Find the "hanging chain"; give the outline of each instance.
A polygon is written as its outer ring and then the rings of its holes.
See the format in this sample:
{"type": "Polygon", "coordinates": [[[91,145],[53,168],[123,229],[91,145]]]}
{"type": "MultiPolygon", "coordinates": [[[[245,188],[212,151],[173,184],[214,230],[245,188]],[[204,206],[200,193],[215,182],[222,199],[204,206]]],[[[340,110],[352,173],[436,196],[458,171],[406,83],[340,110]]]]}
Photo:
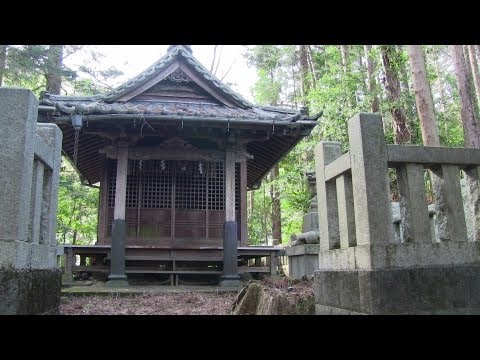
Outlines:
{"type": "Polygon", "coordinates": [[[79,136],[79,129],[75,129],[74,138],[74,142],[73,159],[74,166],[76,169],[77,165],[78,152],[79,136]]]}

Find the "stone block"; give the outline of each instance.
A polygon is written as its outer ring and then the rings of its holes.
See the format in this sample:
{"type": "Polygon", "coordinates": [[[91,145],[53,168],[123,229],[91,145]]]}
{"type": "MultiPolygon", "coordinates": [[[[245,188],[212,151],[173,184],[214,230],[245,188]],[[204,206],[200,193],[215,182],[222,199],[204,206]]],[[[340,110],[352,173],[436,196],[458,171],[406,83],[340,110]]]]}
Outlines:
{"type": "Polygon", "coordinates": [[[315,231],[319,231],[318,218],[318,212],[309,212],[303,216],[302,231],[302,232],[315,231]]]}
{"type": "Polygon", "coordinates": [[[328,306],[337,307],[340,305],[340,289],[338,285],[341,278],[341,271],[326,271],[324,276],[323,292],[324,302],[323,304],[328,306]]]}
{"type": "Polygon", "coordinates": [[[371,314],[405,314],[412,313],[411,298],[412,289],[409,282],[409,272],[406,270],[375,270],[367,272],[370,278],[369,285],[370,287],[369,302],[371,302],[371,314]]]}
{"type": "Polygon", "coordinates": [[[61,273],[59,269],[41,270],[26,270],[0,269],[0,314],[11,315],[58,314],[60,301],[61,287],[61,273]]]}
{"type": "Polygon", "coordinates": [[[403,269],[362,270],[346,271],[316,271],[314,281],[315,301],[317,305],[326,306],[352,312],[370,314],[480,314],[480,265],[448,265],[446,266],[434,266],[403,269]]]}
{"type": "Polygon", "coordinates": [[[324,304],[325,300],[323,294],[324,293],[323,288],[325,280],[325,271],[320,271],[318,270],[314,272],[314,282],[313,287],[315,299],[315,302],[320,304],[324,304]]]}
{"type": "Polygon", "coordinates": [[[31,244],[32,248],[31,267],[33,269],[45,269],[50,268],[49,264],[48,263],[48,247],[42,244],[31,244]]]}
{"type": "Polygon", "coordinates": [[[358,271],[339,271],[340,280],[338,285],[340,289],[340,302],[339,306],[343,309],[352,310],[358,310],[360,307],[360,295],[359,286],[358,271]]]}
{"type": "Polygon", "coordinates": [[[32,244],[27,242],[21,241],[17,241],[16,243],[16,247],[15,268],[20,269],[29,269],[31,265],[32,257],[32,244]]]}
{"type": "Polygon", "coordinates": [[[0,268],[7,267],[14,267],[16,264],[16,246],[15,241],[10,240],[0,239],[0,268]]]}
{"type": "Polygon", "coordinates": [[[0,125],[2,136],[0,144],[0,219],[0,233],[3,239],[27,241],[30,209],[30,191],[32,183],[32,166],[34,154],[35,130],[38,102],[31,90],[15,88],[0,88],[0,125]]]}

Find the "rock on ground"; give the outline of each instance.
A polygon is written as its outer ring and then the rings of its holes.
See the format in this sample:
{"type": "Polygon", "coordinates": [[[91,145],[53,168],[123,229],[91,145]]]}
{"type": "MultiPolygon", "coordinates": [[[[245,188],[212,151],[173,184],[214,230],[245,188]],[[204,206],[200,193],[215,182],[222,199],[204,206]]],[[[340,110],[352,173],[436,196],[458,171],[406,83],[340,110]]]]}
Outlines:
{"type": "Polygon", "coordinates": [[[231,308],[232,313],[238,315],[315,315],[315,303],[312,282],[307,280],[295,281],[285,278],[281,280],[272,280],[269,278],[265,278],[261,281],[251,281],[240,291],[231,308]]]}

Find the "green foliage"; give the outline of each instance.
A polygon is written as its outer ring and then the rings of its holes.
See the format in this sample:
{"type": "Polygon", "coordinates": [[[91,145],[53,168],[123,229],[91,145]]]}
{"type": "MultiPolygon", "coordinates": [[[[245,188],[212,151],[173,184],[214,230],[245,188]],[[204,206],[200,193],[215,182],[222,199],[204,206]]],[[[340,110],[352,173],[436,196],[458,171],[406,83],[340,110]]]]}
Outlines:
{"type": "Polygon", "coordinates": [[[89,46],[69,45],[63,45],[63,60],[69,57],[77,55],[84,60],[76,66],[68,67],[62,62],[59,67],[51,58],[51,46],[45,45],[12,45],[7,48],[3,85],[30,88],[39,98],[42,92],[46,90],[47,82],[47,74],[56,74],[62,76],[62,91],[66,94],[74,93],[80,95],[89,95],[110,90],[111,86],[108,85],[108,81],[124,74],[113,68],[104,68],[101,59],[105,56],[89,46]]]}
{"type": "Polygon", "coordinates": [[[64,157],[62,160],[59,187],[57,221],[57,242],[60,244],[92,245],[95,241],[97,236],[97,220],[99,193],[98,189],[85,186],[81,182],[77,174],[64,157]]]}
{"type": "MultiPolygon", "coordinates": [[[[20,45],[18,46],[10,46],[7,51],[6,66],[4,76],[4,85],[11,86],[25,87],[31,89],[35,94],[39,96],[41,92],[46,90],[46,86],[47,74],[60,74],[65,81],[73,81],[76,77],[76,73],[71,69],[62,65],[60,67],[51,60],[50,55],[50,46],[44,45],[20,45]]],[[[77,46],[66,46],[64,57],[76,52],[80,47],[77,46]]]]}
{"type": "MultiPolygon", "coordinates": [[[[280,176],[273,184],[278,187],[281,195],[282,225],[283,242],[287,241],[291,234],[300,232],[303,215],[308,211],[310,201],[304,172],[314,170],[314,148],[321,141],[339,141],[346,152],[348,148],[347,121],[358,112],[371,112],[371,101],[377,96],[380,103],[380,111],[384,121],[385,136],[387,143],[394,143],[394,135],[390,110],[391,104],[386,96],[383,70],[379,46],[373,46],[368,57],[374,64],[374,75],[377,85],[375,92],[369,92],[367,87],[365,53],[362,45],[348,46],[347,72],[343,68],[340,47],[336,45],[308,45],[311,64],[304,79],[300,77],[299,46],[262,45],[250,48],[246,56],[248,63],[258,69],[259,79],[252,91],[258,104],[282,105],[296,107],[308,103],[310,113],[316,113],[322,110],[324,115],[318,120],[318,125],[309,136],[302,140],[279,164],[280,176]],[[302,93],[302,80],[311,84],[307,93],[302,93]]],[[[426,55],[428,78],[431,85],[437,117],[440,138],[442,146],[463,146],[463,131],[460,119],[459,97],[451,60],[446,45],[424,46],[426,55]]],[[[392,67],[398,72],[401,85],[401,95],[400,104],[405,110],[411,135],[411,144],[422,144],[422,137],[408,61],[408,55],[405,47],[388,45],[388,50],[392,67]]],[[[272,182],[266,178],[259,190],[255,191],[255,204],[249,218],[249,236],[252,243],[263,243],[271,234],[271,201],[269,189],[272,182]]],[[[393,200],[398,197],[395,171],[389,173],[393,200]]],[[[429,179],[425,179],[428,188],[429,179]]]]}
{"type": "Polygon", "coordinates": [[[268,70],[260,69],[258,71],[258,80],[255,84],[252,90],[257,103],[260,105],[265,105],[278,104],[280,99],[279,96],[281,89],[281,85],[280,81],[272,79],[269,75],[267,71],[268,70]]]}

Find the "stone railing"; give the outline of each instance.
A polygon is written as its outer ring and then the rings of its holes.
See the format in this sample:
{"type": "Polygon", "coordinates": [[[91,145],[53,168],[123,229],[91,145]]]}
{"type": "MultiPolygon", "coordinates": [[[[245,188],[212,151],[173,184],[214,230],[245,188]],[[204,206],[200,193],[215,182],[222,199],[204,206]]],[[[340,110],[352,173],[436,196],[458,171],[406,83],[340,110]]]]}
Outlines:
{"type": "Polygon", "coordinates": [[[341,143],[323,142],[316,149],[317,166],[316,171],[320,237],[320,269],[338,269],[396,267],[478,262],[477,243],[468,242],[463,202],[460,184],[460,170],[470,170],[480,165],[480,149],[389,145],[385,143],[381,116],[361,113],[350,120],[348,124],[350,151],[342,155],[341,143]],[[424,182],[424,169],[430,169],[442,185],[440,191],[435,192],[437,223],[437,235],[433,238],[430,222],[424,182]],[[396,169],[400,199],[401,237],[394,232],[388,175],[388,168],[396,169]],[[365,246],[371,247],[367,252],[365,246]]]}
{"type": "Polygon", "coordinates": [[[31,90],[15,88],[0,88],[0,133],[2,138],[0,145],[0,313],[23,314],[58,312],[61,279],[60,272],[57,268],[56,239],[55,233],[59,174],[61,159],[62,132],[55,124],[37,124],[37,111],[38,103],[31,90]]]}
{"type": "Polygon", "coordinates": [[[315,273],[316,314],[407,314],[480,313],[480,243],[479,239],[480,203],[478,178],[480,161],[480,149],[386,145],[381,115],[360,113],[348,121],[348,130],[350,151],[343,155],[340,143],[322,142],[315,150],[320,242],[318,269],[315,273]],[[393,219],[389,183],[389,168],[396,170],[401,212],[393,219]],[[427,205],[424,175],[426,169],[430,170],[433,184],[434,207],[427,205]],[[466,200],[462,200],[461,175],[466,179],[466,200]],[[429,212],[433,212],[435,225],[432,225],[429,212]],[[465,212],[470,223],[468,233],[465,212]],[[396,234],[394,228],[396,222],[400,227],[396,234]]]}

